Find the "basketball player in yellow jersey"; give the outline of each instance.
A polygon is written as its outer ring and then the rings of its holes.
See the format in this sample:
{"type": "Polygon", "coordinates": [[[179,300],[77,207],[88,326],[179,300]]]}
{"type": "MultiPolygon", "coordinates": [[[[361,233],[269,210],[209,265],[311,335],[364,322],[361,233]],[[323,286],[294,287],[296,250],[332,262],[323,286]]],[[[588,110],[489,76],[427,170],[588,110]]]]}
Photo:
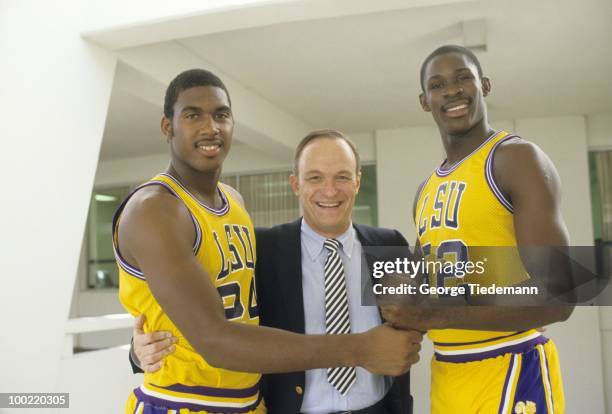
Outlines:
{"type": "Polygon", "coordinates": [[[161,128],[170,146],[170,164],[166,171],[136,189],[121,205],[115,216],[113,227],[114,246],[120,273],[120,300],[131,314],[146,316],[145,331],[170,331],[178,340],[175,353],[167,358],[159,371],[145,374],[144,383],[131,394],[126,406],[127,413],[265,413],[258,389],[259,373],[303,371],[307,369],[343,366],[361,366],[375,373],[398,375],[406,371],[418,358],[420,334],[381,326],[362,334],[306,336],[259,326],[254,280],[255,243],[252,224],[237,191],[219,183],[222,164],[230,149],[234,124],[229,95],[222,81],[212,73],[202,70],[191,70],[178,74],[167,89],[161,128]]]}
{"type": "MultiPolygon", "coordinates": [[[[464,262],[471,246],[568,246],[568,234],[560,212],[559,177],[550,159],[535,145],[515,135],[493,130],[488,123],[485,98],[491,91],[490,79],[482,76],[480,64],[472,52],[460,46],[443,46],[425,58],[421,71],[422,92],[420,99],[423,109],[431,113],[439,129],[447,158],[420,187],[415,199],[414,212],[417,240],[424,255],[441,259],[451,255],[464,262]]],[[[386,308],[382,314],[396,326],[427,331],[434,344],[431,393],[432,412],[437,414],[458,413],[564,413],[564,398],[555,345],[534,328],[567,319],[573,307],[560,305],[524,307],[469,306],[426,309],[394,305],[386,308]]],[[[512,279],[494,280],[497,285],[511,286],[528,279],[534,262],[520,258],[516,252],[517,270],[512,279]]],[[[430,284],[439,286],[457,283],[456,277],[437,274],[430,277],[430,284]]]]}

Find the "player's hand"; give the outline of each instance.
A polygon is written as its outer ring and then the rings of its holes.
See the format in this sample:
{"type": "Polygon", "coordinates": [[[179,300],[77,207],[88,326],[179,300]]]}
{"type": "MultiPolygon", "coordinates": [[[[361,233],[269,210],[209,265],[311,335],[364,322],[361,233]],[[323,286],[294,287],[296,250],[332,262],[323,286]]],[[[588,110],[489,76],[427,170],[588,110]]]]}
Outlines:
{"type": "Polygon", "coordinates": [[[419,358],[419,352],[421,348],[422,334],[416,331],[407,331],[397,330],[385,324],[366,332],[363,334],[366,338],[360,366],[375,374],[397,376],[407,372],[414,363],[418,362],[419,358]]]}
{"type": "Polygon", "coordinates": [[[440,314],[436,308],[429,308],[422,306],[412,306],[400,304],[381,304],[380,307],[383,319],[397,329],[414,330],[425,332],[431,329],[441,328],[442,324],[441,318],[443,314],[440,314]]]}
{"type": "Polygon", "coordinates": [[[174,344],[177,342],[177,338],[172,336],[171,332],[161,331],[157,331],[149,333],[145,333],[143,329],[145,319],[145,315],[140,315],[134,320],[133,333],[133,347],[134,353],[138,360],[140,368],[146,372],[154,372],[160,369],[163,363],[163,358],[170,353],[174,352],[175,348],[174,344]]]}

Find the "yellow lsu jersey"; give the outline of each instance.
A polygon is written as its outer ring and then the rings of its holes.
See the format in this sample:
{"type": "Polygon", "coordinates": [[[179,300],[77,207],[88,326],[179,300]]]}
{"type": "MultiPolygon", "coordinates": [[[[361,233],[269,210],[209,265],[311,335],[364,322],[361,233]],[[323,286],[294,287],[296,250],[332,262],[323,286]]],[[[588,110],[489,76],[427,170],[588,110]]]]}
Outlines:
{"type": "Polygon", "coordinates": [[[219,186],[218,191],[223,203],[220,209],[213,209],[200,202],[175,178],[167,174],[160,174],[133,191],[118,209],[113,224],[115,254],[119,269],[120,286],[119,293],[121,304],[133,315],[145,314],[146,318],[145,331],[149,332],[162,330],[171,332],[178,340],[175,351],[164,359],[163,366],[155,373],[145,373],[143,385],[135,389],[128,404],[130,410],[138,411],[140,406],[147,413],[146,407],[166,407],[169,412],[221,412],[244,413],[252,412],[259,404],[259,374],[230,371],[213,367],[194,349],[166,314],[150,291],[145,274],[139,269],[124,260],[117,246],[117,231],[122,210],[131,196],[141,188],[154,185],[162,186],[183,202],[190,212],[196,235],[193,246],[193,253],[207,273],[223,301],[226,317],[231,322],[258,325],[259,320],[255,286],[254,270],[256,257],[254,228],[247,211],[219,186]]]}
{"type": "MultiPolygon", "coordinates": [[[[417,238],[427,261],[471,262],[476,264],[471,273],[458,278],[456,273],[447,274],[441,271],[430,273],[430,285],[438,287],[464,286],[469,293],[469,284],[484,286],[511,286],[530,278],[522,264],[516,245],[512,204],[504,195],[493,178],[493,156],[496,149],[501,143],[517,137],[502,131],[494,133],[470,154],[446,170],[439,166],[422,185],[415,210],[415,218],[417,238]]],[[[502,332],[447,329],[429,331],[437,356],[450,358],[461,351],[476,352],[478,348],[501,349],[511,343],[538,340],[539,333],[534,330],[523,332],[502,332]]]]}

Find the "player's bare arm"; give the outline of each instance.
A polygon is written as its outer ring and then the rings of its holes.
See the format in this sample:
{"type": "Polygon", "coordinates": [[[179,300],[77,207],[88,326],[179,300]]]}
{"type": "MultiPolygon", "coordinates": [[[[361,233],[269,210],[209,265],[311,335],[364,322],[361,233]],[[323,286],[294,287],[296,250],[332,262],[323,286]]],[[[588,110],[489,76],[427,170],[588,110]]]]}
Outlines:
{"type": "MultiPolygon", "coordinates": [[[[531,274],[538,274],[542,271],[541,264],[548,263],[548,259],[538,257],[538,249],[520,249],[527,246],[567,246],[569,242],[569,235],[560,210],[560,180],[554,165],[542,150],[532,143],[519,139],[515,139],[501,144],[495,154],[494,173],[497,182],[514,207],[514,223],[517,242],[525,269],[531,274]]],[[[417,329],[421,330],[454,328],[460,329],[504,331],[516,331],[535,328],[566,320],[572,314],[573,306],[553,304],[545,306],[463,306],[441,307],[405,306],[391,305],[383,307],[383,316],[397,327],[417,329]]],[[[472,304],[478,304],[478,299],[471,299],[472,304]]]]}
{"type": "Polygon", "coordinates": [[[418,359],[421,337],[418,333],[397,331],[387,326],[381,326],[364,333],[351,335],[306,336],[270,328],[233,323],[226,320],[222,302],[209,277],[194,256],[192,250],[195,233],[189,213],[181,201],[162,188],[150,187],[141,190],[132,197],[124,209],[118,229],[119,247],[127,261],[139,267],[147,277],[150,290],[166,313],[194,348],[213,366],[237,371],[266,373],[299,371],[308,369],[339,366],[361,366],[375,373],[398,375],[406,371],[418,359]]]}
{"type": "MultiPolygon", "coordinates": [[[[154,372],[160,369],[162,365],[163,358],[174,351],[177,338],[173,336],[171,332],[165,331],[155,331],[147,333],[144,330],[144,323],[145,319],[144,315],[140,315],[134,319],[132,339],[132,344],[130,348],[130,357],[132,361],[145,372],[154,372]]],[[[235,189],[227,184],[219,182],[219,185],[240,205],[246,209],[242,195],[235,189]]]]}

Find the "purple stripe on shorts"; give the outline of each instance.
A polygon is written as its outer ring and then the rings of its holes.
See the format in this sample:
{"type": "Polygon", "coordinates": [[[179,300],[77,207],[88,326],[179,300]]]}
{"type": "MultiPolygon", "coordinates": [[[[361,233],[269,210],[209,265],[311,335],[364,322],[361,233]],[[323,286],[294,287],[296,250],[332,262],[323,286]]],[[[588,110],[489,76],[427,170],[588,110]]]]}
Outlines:
{"type": "Polygon", "coordinates": [[[514,355],[510,361],[510,363],[507,372],[502,390],[502,393],[500,401],[500,406],[498,412],[498,414],[503,414],[504,403],[508,389],[508,385],[512,371],[514,367],[515,359],[514,355]]]}
{"type": "Polygon", "coordinates": [[[491,338],[485,340],[470,342],[454,343],[434,342],[435,347],[436,346],[453,346],[468,345],[479,344],[493,341],[505,338],[507,338],[524,333],[525,331],[519,331],[508,335],[491,338]]]}
{"type": "MultiPolygon", "coordinates": [[[[540,362],[540,358],[539,347],[536,347],[522,354],[522,361],[520,374],[518,377],[514,396],[511,407],[516,407],[517,403],[526,405],[531,403],[537,407],[537,414],[554,414],[548,411],[546,400],[546,394],[545,385],[543,381],[543,373],[540,362]]],[[[530,412],[528,411],[520,411],[523,412],[530,412]]]]}
{"type": "MultiPolygon", "coordinates": [[[[554,402],[552,384],[550,377],[550,368],[547,355],[546,356],[546,352],[543,348],[542,350],[542,354],[544,359],[544,364],[546,368],[546,378],[543,378],[543,381],[547,381],[551,388],[550,391],[550,400],[552,408],[554,414],[554,402]]],[[[546,387],[546,384],[543,383],[543,386],[546,387]]]]}
{"type": "Polygon", "coordinates": [[[522,353],[539,344],[545,344],[549,339],[541,335],[540,336],[520,344],[512,345],[489,351],[468,354],[452,355],[443,355],[436,352],[435,357],[437,361],[457,363],[470,362],[491,358],[510,353],[522,353]]]}
{"type": "Polygon", "coordinates": [[[189,386],[181,384],[175,384],[163,387],[154,384],[150,384],[151,386],[176,392],[194,394],[204,396],[235,398],[244,398],[255,397],[259,389],[259,382],[252,387],[241,389],[232,389],[198,386],[189,386]]]}
{"type": "Polygon", "coordinates": [[[205,411],[213,413],[231,414],[234,413],[247,413],[255,409],[260,401],[259,397],[256,402],[246,407],[229,407],[211,406],[203,404],[197,404],[181,402],[176,402],[148,395],[142,392],[139,387],[133,390],[137,400],[156,407],[161,407],[172,410],[180,411],[182,409],[187,409],[196,412],[205,411]]]}

